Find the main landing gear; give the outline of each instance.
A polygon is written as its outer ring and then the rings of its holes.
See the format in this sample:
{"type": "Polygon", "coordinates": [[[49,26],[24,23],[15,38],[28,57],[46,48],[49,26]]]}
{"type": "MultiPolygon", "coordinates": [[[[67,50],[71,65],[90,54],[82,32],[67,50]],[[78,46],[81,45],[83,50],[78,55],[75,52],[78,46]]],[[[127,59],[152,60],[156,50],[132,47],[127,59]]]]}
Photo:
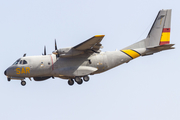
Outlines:
{"type": "Polygon", "coordinates": [[[87,76],[83,76],[83,79],[82,81],[81,77],[76,76],[74,79],[70,79],[69,78],[68,83],[71,87],[74,83],[74,80],[77,84],[81,85],[83,82],[84,79],[85,82],[88,82],[89,80],[89,76],[85,75],[87,76]]]}
{"type": "Polygon", "coordinates": [[[76,81],[78,85],[79,83],[79,85],[83,83],[83,80],[79,77],[75,77],[75,83],[76,81]]]}
{"type": "Polygon", "coordinates": [[[71,80],[68,80],[68,83],[71,87],[74,83],[74,80],[73,79],[69,79],[71,80]]]}
{"type": "Polygon", "coordinates": [[[89,79],[89,75],[88,77],[87,75],[83,77],[83,80],[86,82],[88,82],[90,78],[89,79]]]}
{"type": "MultiPolygon", "coordinates": [[[[17,80],[21,80],[21,85],[24,86],[26,85],[26,81],[24,81],[24,78],[16,78],[17,80]]],[[[8,81],[10,82],[11,80],[12,79],[8,77],[7,80],[8,81]]]]}

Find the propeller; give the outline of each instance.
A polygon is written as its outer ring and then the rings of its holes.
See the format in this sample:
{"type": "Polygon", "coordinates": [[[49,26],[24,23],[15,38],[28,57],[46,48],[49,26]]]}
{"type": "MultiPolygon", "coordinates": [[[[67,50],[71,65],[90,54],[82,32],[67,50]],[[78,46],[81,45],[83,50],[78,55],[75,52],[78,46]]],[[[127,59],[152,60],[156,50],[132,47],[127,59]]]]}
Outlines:
{"type": "Polygon", "coordinates": [[[44,54],[41,55],[46,55],[46,46],[44,46],[44,54]]]}

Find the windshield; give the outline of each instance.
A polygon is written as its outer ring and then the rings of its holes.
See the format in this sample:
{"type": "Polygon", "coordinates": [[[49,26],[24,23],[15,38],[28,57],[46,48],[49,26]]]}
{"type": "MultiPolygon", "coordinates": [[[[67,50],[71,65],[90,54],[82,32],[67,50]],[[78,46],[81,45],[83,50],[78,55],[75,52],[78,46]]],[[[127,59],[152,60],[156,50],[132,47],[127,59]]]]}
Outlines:
{"type": "Polygon", "coordinates": [[[13,65],[17,65],[20,60],[19,58],[17,61],[13,63],[13,65]]]}

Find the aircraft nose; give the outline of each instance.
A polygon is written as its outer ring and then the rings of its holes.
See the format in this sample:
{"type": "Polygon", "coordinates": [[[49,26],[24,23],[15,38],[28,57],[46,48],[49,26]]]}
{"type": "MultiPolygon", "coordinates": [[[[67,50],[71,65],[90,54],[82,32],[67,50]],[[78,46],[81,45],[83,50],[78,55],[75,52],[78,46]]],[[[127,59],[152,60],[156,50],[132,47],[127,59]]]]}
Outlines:
{"type": "Polygon", "coordinates": [[[5,76],[6,74],[6,69],[4,72],[5,76]]]}

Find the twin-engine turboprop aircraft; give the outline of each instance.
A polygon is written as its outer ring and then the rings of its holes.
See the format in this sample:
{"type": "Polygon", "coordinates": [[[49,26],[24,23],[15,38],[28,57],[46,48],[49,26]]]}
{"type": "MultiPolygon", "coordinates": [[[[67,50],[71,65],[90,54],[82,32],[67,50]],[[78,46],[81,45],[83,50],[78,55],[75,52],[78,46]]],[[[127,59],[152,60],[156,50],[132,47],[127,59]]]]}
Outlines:
{"type": "Polygon", "coordinates": [[[57,49],[56,40],[55,43],[55,51],[50,55],[46,55],[46,48],[44,48],[44,54],[40,56],[27,56],[25,55],[21,58],[16,61],[13,65],[6,69],[4,73],[7,77],[9,82],[12,79],[17,79],[21,80],[21,85],[26,85],[26,82],[23,80],[27,77],[31,80],[32,77],[35,81],[42,81],[51,78],[58,77],[63,79],[67,79],[69,85],[73,85],[75,80],[78,84],[82,84],[83,80],[87,82],[89,79],[89,75],[93,75],[96,74],[101,73],[122,64],[141,56],[151,55],[157,52],[170,49],[174,49],[173,44],[170,44],[170,32],[171,10],[160,10],[148,34],[146,38],[136,43],[129,46],[118,51],[102,52],[99,50],[102,46],[101,42],[104,36],[105,35],[97,35],[87,40],[76,46],[68,48],[57,49]]]}

